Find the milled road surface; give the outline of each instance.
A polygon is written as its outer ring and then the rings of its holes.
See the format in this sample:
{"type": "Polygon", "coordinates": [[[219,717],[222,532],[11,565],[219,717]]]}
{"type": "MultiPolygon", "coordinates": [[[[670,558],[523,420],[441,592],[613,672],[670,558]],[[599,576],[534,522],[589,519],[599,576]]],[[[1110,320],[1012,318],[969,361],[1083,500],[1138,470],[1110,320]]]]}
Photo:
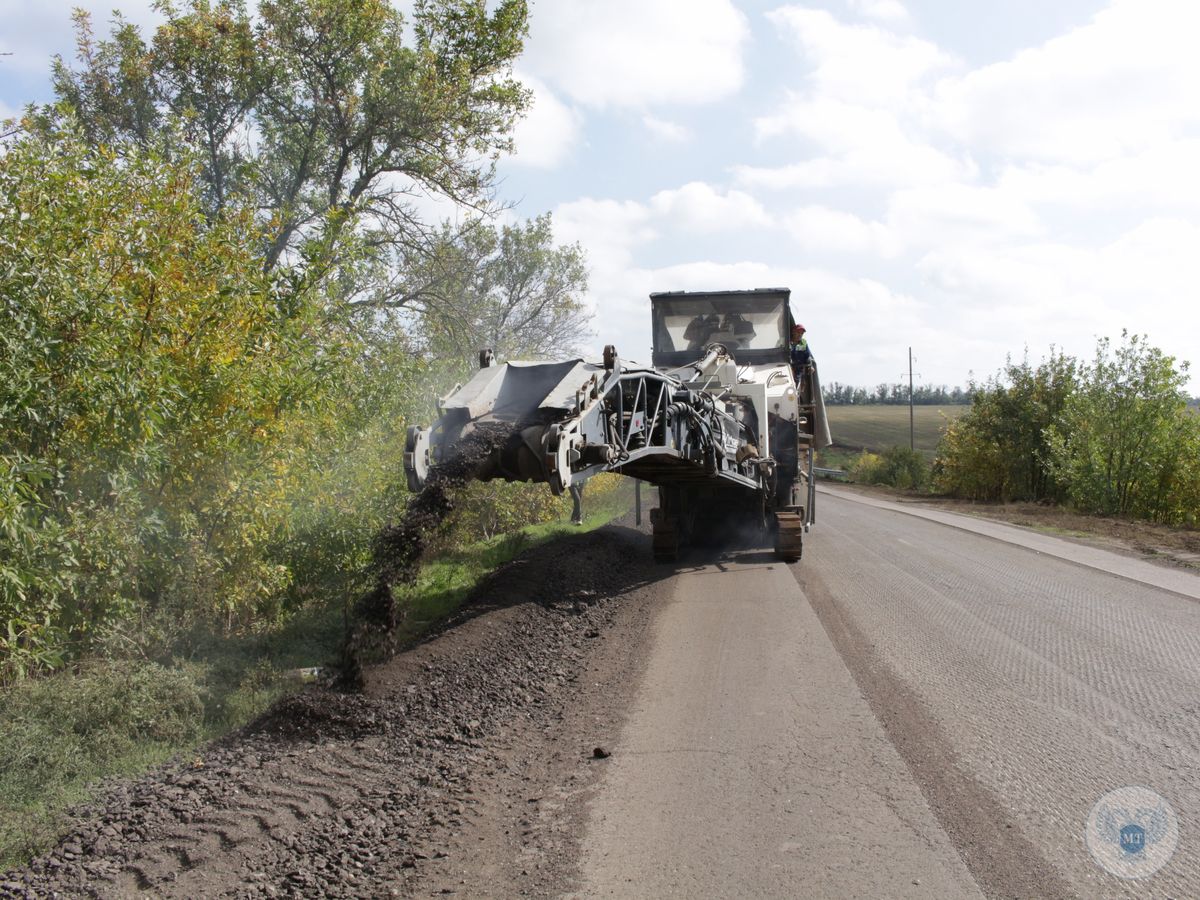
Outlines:
{"type": "Polygon", "coordinates": [[[678,575],[668,606],[661,612],[643,684],[597,800],[583,862],[582,895],[644,897],[787,896],[876,897],[980,896],[973,882],[797,586],[787,566],[751,552],[678,575]]]}
{"type": "Polygon", "coordinates": [[[1200,862],[1195,835],[1200,804],[1200,604],[1194,599],[1200,579],[1014,528],[947,515],[911,516],[900,506],[849,494],[823,493],[803,563],[786,568],[746,552],[678,576],[656,627],[645,674],[610,769],[592,805],[582,861],[582,896],[677,896],[1199,897],[1200,862]],[[1120,880],[1095,863],[1083,839],[1089,811],[1106,792],[1127,785],[1149,786],[1168,800],[1180,820],[1179,850],[1158,873],[1142,881],[1120,880]]]}
{"type": "MultiPolygon", "coordinates": [[[[796,574],[809,602],[816,608],[975,874],[990,893],[1013,888],[1020,869],[1055,878],[1042,895],[1200,897],[1200,863],[1196,829],[1200,800],[1200,602],[1131,580],[1127,558],[1109,555],[1116,576],[1092,567],[1103,562],[1089,553],[1086,566],[837,494],[820,497],[820,525],[796,574]],[[1166,798],[1179,816],[1181,837],[1174,859],[1147,882],[1120,881],[1099,869],[1084,845],[1083,831],[1090,808],[1106,791],[1126,785],[1148,785],[1166,798]],[[913,713],[890,717],[883,704],[913,713]]],[[[1073,556],[1075,545],[1061,541],[1062,556],[1073,556]]],[[[1011,528],[1019,540],[1029,533],[1011,528]]]]}
{"type": "Polygon", "coordinates": [[[1200,858],[1195,837],[1200,800],[1200,602],[1179,592],[1200,595],[1200,578],[1022,530],[945,514],[913,517],[894,504],[846,494],[822,493],[819,525],[808,537],[804,562],[787,568],[754,553],[731,553],[721,562],[680,573],[656,625],[643,682],[591,812],[581,866],[583,896],[1045,897],[1200,897],[1200,858]],[[1179,818],[1181,837],[1174,859],[1145,881],[1119,880],[1096,865],[1083,840],[1090,807],[1107,791],[1126,785],[1150,786],[1169,801],[1179,818]]]}

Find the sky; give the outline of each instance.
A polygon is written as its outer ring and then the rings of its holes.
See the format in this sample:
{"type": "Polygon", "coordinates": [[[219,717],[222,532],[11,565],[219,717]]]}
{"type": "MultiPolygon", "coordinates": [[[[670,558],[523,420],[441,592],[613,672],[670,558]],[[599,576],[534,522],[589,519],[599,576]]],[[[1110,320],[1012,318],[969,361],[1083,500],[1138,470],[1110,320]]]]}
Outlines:
{"type": "MultiPolygon", "coordinates": [[[[901,380],[911,345],[919,382],[954,385],[994,375],[1009,356],[1040,359],[1053,347],[1089,358],[1098,337],[1138,332],[1178,359],[1195,359],[1200,327],[1200,52],[1200,5],[1183,0],[815,0],[799,3],[722,0],[532,0],[531,35],[516,73],[534,93],[533,109],[516,133],[517,152],[500,162],[500,194],[515,219],[551,212],[559,240],[580,242],[589,257],[593,334],[583,342],[591,351],[612,342],[624,358],[648,361],[650,291],[789,287],[825,380],[864,385],[901,380]]],[[[48,56],[71,51],[70,6],[85,6],[102,22],[115,2],[0,2],[0,100],[0,116],[49,97],[48,56]]],[[[153,22],[148,0],[117,3],[134,22],[153,22]]]]}

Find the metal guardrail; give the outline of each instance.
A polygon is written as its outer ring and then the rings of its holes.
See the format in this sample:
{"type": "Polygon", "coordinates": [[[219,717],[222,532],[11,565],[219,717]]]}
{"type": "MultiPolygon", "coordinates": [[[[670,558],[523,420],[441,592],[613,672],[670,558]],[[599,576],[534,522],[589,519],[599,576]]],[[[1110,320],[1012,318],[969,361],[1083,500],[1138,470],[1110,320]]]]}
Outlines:
{"type": "Polygon", "coordinates": [[[819,476],[829,478],[841,478],[843,479],[848,477],[848,473],[843,470],[818,467],[813,467],[813,474],[819,476]]]}

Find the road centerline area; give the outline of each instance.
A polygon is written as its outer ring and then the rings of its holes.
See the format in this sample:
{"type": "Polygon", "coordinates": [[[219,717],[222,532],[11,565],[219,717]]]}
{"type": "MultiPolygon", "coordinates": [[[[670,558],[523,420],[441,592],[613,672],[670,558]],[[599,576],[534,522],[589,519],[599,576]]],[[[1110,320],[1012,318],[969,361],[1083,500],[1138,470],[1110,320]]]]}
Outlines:
{"type": "Polygon", "coordinates": [[[670,601],[658,616],[646,674],[591,810],[581,867],[583,896],[981,896],[787,569],[756,554],[732,554],[722,562],[722,577],[712,579],[712,567],[678,574],[670,601]]]}

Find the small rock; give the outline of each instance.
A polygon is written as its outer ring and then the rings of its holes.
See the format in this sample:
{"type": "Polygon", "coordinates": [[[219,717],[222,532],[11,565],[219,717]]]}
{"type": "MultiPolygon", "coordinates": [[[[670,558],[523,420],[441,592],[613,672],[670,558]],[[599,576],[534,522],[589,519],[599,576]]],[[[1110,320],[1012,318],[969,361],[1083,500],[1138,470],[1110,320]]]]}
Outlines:
{"type": "Polygon", "coordinates": [[[611,757],[611,751],[602,746],[596,746],[593,751],[593,758],[598,759],[605,759],[611,757]]]}

